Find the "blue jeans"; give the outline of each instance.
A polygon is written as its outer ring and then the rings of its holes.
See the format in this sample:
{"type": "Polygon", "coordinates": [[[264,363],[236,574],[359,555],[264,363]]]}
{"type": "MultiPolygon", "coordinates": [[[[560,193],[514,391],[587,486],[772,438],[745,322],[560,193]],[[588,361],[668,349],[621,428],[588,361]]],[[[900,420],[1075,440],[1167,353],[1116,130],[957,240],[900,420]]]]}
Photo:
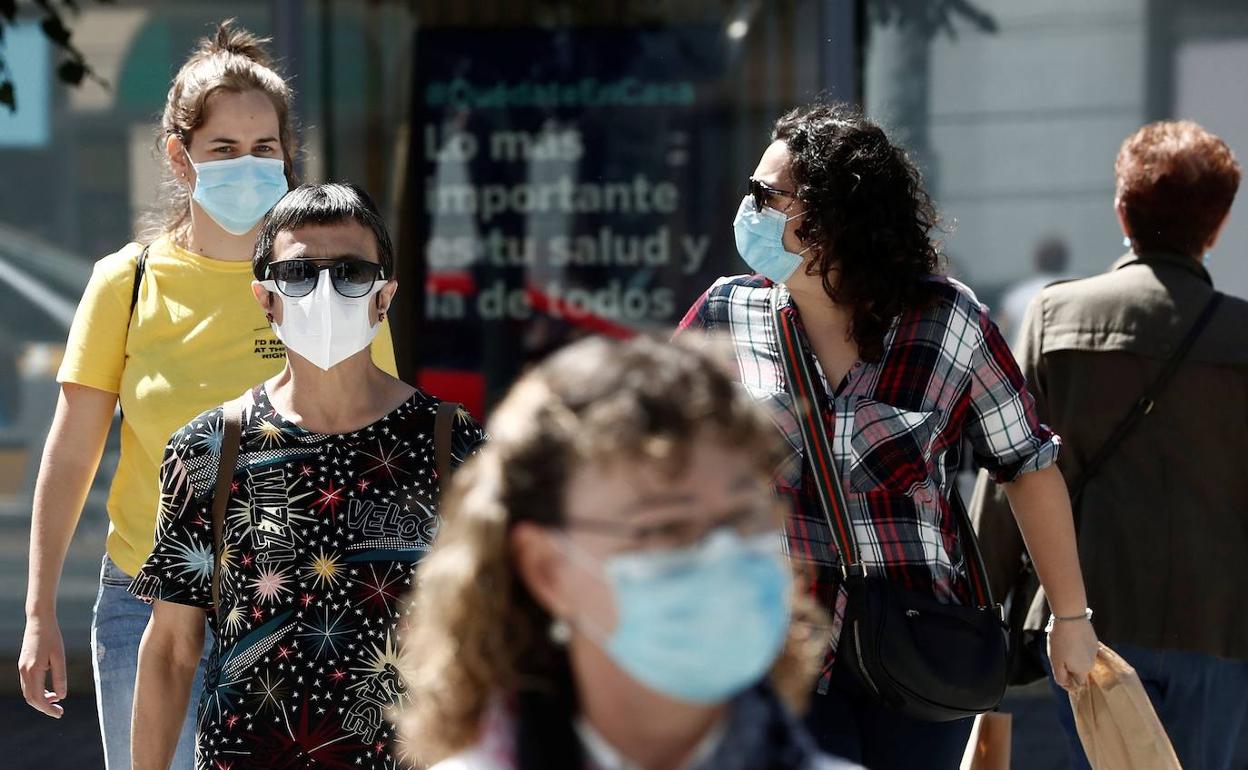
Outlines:
{"type": "MultiPolygon", "coordinates": [[[[128,770],[131,766],[131,719],[140,640],[151,615],[151,606],[127,591],[131,579],[105,554],[101,570],[100,586],[95,605],[91,638],[97,704],[104,750],[106,770],[128,770]]],[[[171,770],[192,770],[195,766],[195,708],[191,705],[179,739],[171,770]]],[[[203,686],[203,673],[212,642],[210,633],[206,629],[204,656],[196,673],[192,693],[192,703],[196,703],[203,686]]]]}
{"type": "MultiPolygon", "coordinates": [[[[1198,653],[1158,650],[1117,644],[1113,649],[1135,669],[1183,767],[1204,770],[1235,770],[1236,752],[1242,734],[1248,727],[1248,661],[1229,660],[1198,653]]],[[[1067,694],[1050,677],[1050,684],[1057,697],[1058,717],[1068,738],[1073,765],[1076,770],[1092,770],[1078,737],[1067,694]]]]}
{"type": "Polygon", "coordinates": [[[974,724],[973,718],[944,722],[928,722],[912,719],[881,706],[854,681],[841,665],[834,666],[832,688],[827,695],[813,694],[804,723],[821,749],[828,754],[858,763],[871,770],[958,770],[974,724]]]}

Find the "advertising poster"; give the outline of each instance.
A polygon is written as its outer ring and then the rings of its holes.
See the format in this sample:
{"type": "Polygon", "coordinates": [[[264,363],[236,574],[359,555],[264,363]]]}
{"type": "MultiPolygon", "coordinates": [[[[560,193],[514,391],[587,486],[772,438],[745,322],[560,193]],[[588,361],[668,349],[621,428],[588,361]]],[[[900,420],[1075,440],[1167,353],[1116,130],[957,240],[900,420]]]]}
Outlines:
{"type": "MultiPolygon", "coordinates": [[[[422,29],[417,36],[403,247],[422,269],[426,286],[416,347],[420,381],[434,393],[464,400],[477,415],[494,402],[527,364],[585,334],[667,333],[715,277],[742,269],[733,246],[731,220],[745,182],[732,177],[733,81],[727,77],[731,47],[720,26],[576,29],[422,29]]],[[[763,145],[759,136],[748,150],[750,161],[763,145]]]]}

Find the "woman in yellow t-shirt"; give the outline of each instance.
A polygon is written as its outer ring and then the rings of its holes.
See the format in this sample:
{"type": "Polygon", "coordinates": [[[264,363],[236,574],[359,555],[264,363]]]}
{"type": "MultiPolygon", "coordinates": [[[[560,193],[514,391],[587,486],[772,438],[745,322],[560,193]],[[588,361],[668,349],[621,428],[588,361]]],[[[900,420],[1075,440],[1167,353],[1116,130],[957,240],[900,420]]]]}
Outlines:
{"type": "MultiPolygon", "coordinates": [[[[193,417],[282,370],[285,352],[251,295],[251,259],[259,222],[291,185],[294,147],[289,87],[271,67],[262,40],[226,21],[199,46],[173,79],[160,127],[169,176],[167,212],[159,234],[146,246],[134,242],[97,263],[74,320],[59,375],[60,398],[44,452],[34,497],[26,630],[19,665],[24,696],[32,708],[59,718],[67,687],[63,644],[55,613],[56,592],[65,556],[98,464],[116,405],[122,406],[121,455],[107,502],[110,526],[92,627],[96,692],[107,768],[130,768],[130,719],[139,644],[151,609],[125,589],[151,551],[159,502],[158,469],[169,435],[193,417]]],[[[173,768],[194,767],[194,713],[185,722],[173,768]]],[[[373,358],[386,372],[395,373],[393,348],[385,325],[373,345],[373,358]]]]}

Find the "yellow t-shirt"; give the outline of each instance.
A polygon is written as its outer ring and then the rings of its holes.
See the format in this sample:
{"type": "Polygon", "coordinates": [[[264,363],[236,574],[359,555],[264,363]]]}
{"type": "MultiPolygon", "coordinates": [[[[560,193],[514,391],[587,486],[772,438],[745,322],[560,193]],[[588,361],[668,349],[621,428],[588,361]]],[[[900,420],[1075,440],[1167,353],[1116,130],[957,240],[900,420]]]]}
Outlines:
{"type": "MultiPolygon", "coordinates": [[[[130,307],[135,267],[143,246],[134,243],[98,261],[75,314],[57,382],[74,383],[118,394],[123,412],[120,459],[107,502],[110,524],[107,545],[108,555],[128,574],[135,575],[151,552],[158,506],[158,467],[171,434],[204,411],[234,397],[280,371],[285,363],[285,351],[251,292],[251,263],[216,260],[188,252],[163,236],[152,243],[132,321],[130,307]]],[[[372,346],[373,362],[392,375],[397,372],[389,327],[384,323],[372,346]]]]}

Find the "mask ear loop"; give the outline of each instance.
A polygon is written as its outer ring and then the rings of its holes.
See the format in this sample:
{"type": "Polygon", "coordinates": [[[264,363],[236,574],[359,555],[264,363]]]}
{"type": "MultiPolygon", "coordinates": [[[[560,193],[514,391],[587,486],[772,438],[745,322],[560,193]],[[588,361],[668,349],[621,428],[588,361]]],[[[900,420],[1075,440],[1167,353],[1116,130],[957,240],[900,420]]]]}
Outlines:
{"type": "MultiPolygon", "coordinates": [[[[790,217],[785,218],[786,223],[793,220],[806,215],[809,211],[809,208],[790,217]]],[[[804,255],[814,247],[814,244],[806,246],[802,251],[796,253],[799,257],[804,255]]]]}
{"type": "MultiPolygon", "coordinates": [[[[566,531],[559,530],[553,534],[559,550],[572,562],[585,571],[593,574],[611,589],[611,583],[606,577],[598,560],[573,543],[566,531]]],[[[605,652],[610,646],[609,635],[596,623],[576,612],[576,616],[556,618],[557,620],[584,634],[588,639],[605,652]]],[[[614,589],[612,593],[614,600],[614,589]]]]}
{"type": "MultiPolygon", "coordinates": [[[[187,161],[190,165],[192,169],[196,169],[196,164],[189,154],[189,148],[186,144],[185,140],[179,133],[178,138],[179,142],[183,148],[184,155],[187,161]]],[[[190,182],[189,175],[183,175],[184,180],[193,187],[193,183],[190,182]]]]}

